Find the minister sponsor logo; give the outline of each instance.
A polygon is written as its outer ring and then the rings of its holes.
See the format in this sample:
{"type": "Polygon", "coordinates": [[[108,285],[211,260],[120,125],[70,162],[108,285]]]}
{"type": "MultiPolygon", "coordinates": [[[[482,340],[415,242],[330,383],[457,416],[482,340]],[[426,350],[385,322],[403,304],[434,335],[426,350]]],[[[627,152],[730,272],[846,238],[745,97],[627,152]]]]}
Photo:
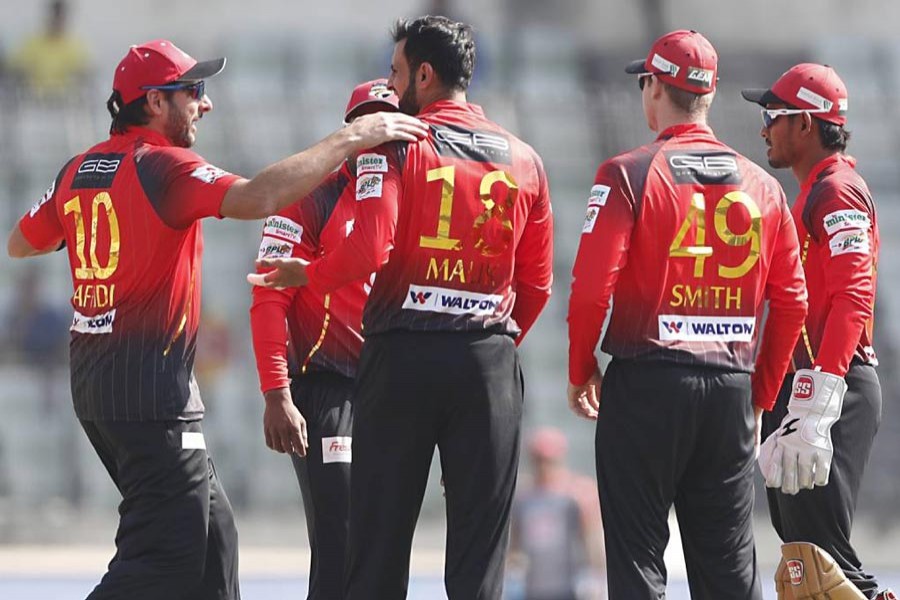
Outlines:
{"type": "Polygon", "coordinates": [[[459,315],[489,316],[495,313],[503,299],[501,295],[475,293],[437,287],[410,285],[407,295],[402,308],[412,310],[459,315]]]}
{"type": "Polygon", "coordinates": [[[659,339],[665,341],[704,341],[751,342],[756,324],[755,317],[726,317],[693,315],[689,316],[673,315],[658,315],[658,322],[659,339]]]}

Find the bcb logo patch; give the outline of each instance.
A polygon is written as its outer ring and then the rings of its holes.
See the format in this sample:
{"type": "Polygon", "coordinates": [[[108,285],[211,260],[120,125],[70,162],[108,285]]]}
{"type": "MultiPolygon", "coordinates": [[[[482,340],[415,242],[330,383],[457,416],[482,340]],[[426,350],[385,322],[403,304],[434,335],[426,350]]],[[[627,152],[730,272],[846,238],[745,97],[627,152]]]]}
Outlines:
{"type": "Polygon", "coordinates": [[[800,400],[807,400],[814,396],[814,383],[812,377],[804,375],[797,379],[793,393],[794,397],[800,400]]]}
{"type": "Polygon", "coordinates": [[[800,560],[793,559],[786,562],[791,584],[798,587],[803,581],[804,569],[803,562],[800,560]]]}

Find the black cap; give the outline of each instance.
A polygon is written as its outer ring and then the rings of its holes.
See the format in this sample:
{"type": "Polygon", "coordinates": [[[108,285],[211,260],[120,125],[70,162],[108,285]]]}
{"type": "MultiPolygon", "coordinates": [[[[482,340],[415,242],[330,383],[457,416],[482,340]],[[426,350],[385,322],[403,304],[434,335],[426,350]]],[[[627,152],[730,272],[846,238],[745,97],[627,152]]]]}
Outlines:
{"type": "Polygon", "coordinates": [[[226,62],[226,58],[222,57],[216,59],[200,62],[179,77],[177,82],[199,81],[216,75],[224,69],[226,62]]]}
{"type": "Polygon", "coordinates": [[[741,95],[745,100],[756,103],[764,107],[768,104],[773,103],[785,103],[782,99],[778,98],[770,89],[758,88],[746,89],[741,91],[741,95]]]}

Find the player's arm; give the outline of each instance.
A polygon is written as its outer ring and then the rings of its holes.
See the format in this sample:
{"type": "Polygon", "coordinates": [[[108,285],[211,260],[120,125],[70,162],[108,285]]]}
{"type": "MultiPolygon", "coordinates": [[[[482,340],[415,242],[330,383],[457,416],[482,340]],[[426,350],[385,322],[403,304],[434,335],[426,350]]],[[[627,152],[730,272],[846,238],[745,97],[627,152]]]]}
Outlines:
{"type": "Polygon", "coordinates": [[[64,231],[56,211],[57,191],[62,177],[68,165],[68,163],[59,173],[46,192],[18,222],[10,232],[7,245],[8,255],[12,258],[22,258],[46,254],[61,249],[64,245],[64,231]]]}
{"type": "Polygon", "coordinates": [[[539,179],[539,189],[538,196],[531,208],[521,237],[516,248],[514,280],[516,298],[511,315],[522,331],[515,342],[519,345],[547,303],[551,294],[553,253],[553,221],[549,189],[545,172],[539,159],[534,157],[539,179]]]}
{"type": "Polygon", "coordinates": [[[618,276],[627,263],[627,253],[635,220],[633,193],[627,179],[621,175],[621,167],[608,162],[600,167],[589,197],[588,209],[574,266],[568,313],[569,349],[569,377],[568,398],[570,407],[576,414],[595,420],[599,406],[599,392],[602,379],[594,352],[598,343],[618,276]]]}
{"type": "Polygon", "coordinates": [[[831,299],[830,308],[824,324],[824,333],[814,365],[824,371],[842,377],[846,374],[866,324],[873,316],[875,296],[874,234],[872,220],[863,202],[847,197],[851,192],[847,190],[833,199],[819,204],[810,216],[816,240],[810,252],[816,251],[824,271],[826,294],[831,299]],[[848,226],[830,225],[841,216],[848,226]],[[856,225],[850,226],[851,218],[856,225]]]}
{"type": "Polygon", "coordinates": [[[795,226],[786,203],[782,198],[782,212],[765,289],[765,294],[769,304],[769,310],[752,379],[752,395],[754,404],[758,409],[771,410],[774,405],[784,377],[788,368],[793,350],[803,325],[808,309],[806,286],[800,256],[800,250],[795,226]]]}
{"type": "Polygon", "coordinates": [[[40,248],[35,248],[22,232],[18,223],[17,223],[9,234],[7,247],[8,251],[8,255],[12,258],[22,258],[40,255],[50,253],[60,249],[62,243],[62,239],[56,242],[50,242],[46,247],[40,248]]]}
{"type": "Polygon", "coordinates": [[[297,198],[305,196],[352,153],[390,141],[414,141],[427,135],[427,127],[419,120],[400,113],[387,113],[381,112],[355,119],[352,124],[332,134],[311,148],[282,160],[266,168],[253,178],[236,181],[226,193],[221,206],[221,216],[239,219],[257,219],[276,213],[297,198]]]}
{"type": "MultiPolygon", "coordinates": [[[[308,446],[307,429],[305,419],[293,403],[289,390],[290,382],[288,370],[288,335],[286,320],[291,305],[297,292],[297,288],[278,290],[253,286],[250,312],[251,333],[260,385],[266,404],[263,420],[263,426],[266,445],[276,452],[295,452],[301,456],[305,456],[308,446]]],[[[263,256],[273,253],[307,259],[312,257],[319,227],[311,226],[310,219],[305,219],[298,204],[265,221],[259,255],[263,256]]],[[[300,203],[305,207],[314,204],[310,199],[300,203]]]]}
{"type": "Polygon", "coordinates": [[[374,151],[387,157],[387,171],[383,173],[367,173],[358,175],[356,185],[356,207],[353,231],[330,253],[309,265],[306,269],[308,285],[321,292],[330,292],[355,281],[366,280],[385,263],[393,246],[397,223],[399,206],[399,198],[402,188],[402,175],[396,144],[374,151]]]}
{"type": "Polygon", "coordinates": [[[574,266],[568,313],[569,347],[569,382],[575,385],[583,385],[597,369],[598,365],[594,352],[600,337],[618,276],[626,264],[628,250],[635,219],[631,188],[620,175],[616,166],[606,163],[599,169],[591,195],[574,266]]]}

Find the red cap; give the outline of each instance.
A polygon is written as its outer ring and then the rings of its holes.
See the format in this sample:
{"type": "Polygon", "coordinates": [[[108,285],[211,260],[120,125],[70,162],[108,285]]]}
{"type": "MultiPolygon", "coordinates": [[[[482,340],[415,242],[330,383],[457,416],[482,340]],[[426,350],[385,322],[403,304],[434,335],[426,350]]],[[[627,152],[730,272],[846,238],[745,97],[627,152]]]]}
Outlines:
{"type": "Polygon", "coordinates": [[[189,82],[202,80],[219,73],[225,67],[226,58],[221,58],[199,62],[167,40],[154,40],[138,46],[131,46],[128,52],[117,66],[113,82],[113,89],[120,94],[125,105],[143,96],[147,92],[143,87],[164,85],[181,81],[189,82]]]}
{"type": "Polygon", "coordinates": [[[563,458],[567,451],[568,444],[565,436],[562,431],[551,427],[544,427],[538,429],[533,432],[529,439],[528,448],[532,456],[549,460],[557,460],[563,458]]]}
{"type": "Polygon", "coordinates": [[[633,61],[625,69],[627,73],[635,74],[652,73],[668,84],[698,94],[706,94],[715,90],[717,81],[717,53],[709,41],[701,34],[692,30],[677,30],[660,37],[652,46],[646,59],[633,61]]]}
{"type": "Polygon", "coordinates": [[[395,110],[399,110],[399,100],[394,91],[388,88],[388,83],[386,79],[377,79],[357,85],[353,90],[345,111],[345,122],[349,122],[349,118],[353,112],[362,106],[372,103],[380,103],[385,105],[385,110],[391,109],[395,110]]]}
{"type": "Polygon", "coordinates": [[[835,71],[830,66],[811,63],[801,63],[789,69],[772,85],[771,89],[748,89],[742,91],[742,96],[746,99],[764,106],[771,103],[784,104],[797,108],[823,112],[812,112],[812,116],[840,126],[845,125],[848,99],[846,87],[835,71]]]}

